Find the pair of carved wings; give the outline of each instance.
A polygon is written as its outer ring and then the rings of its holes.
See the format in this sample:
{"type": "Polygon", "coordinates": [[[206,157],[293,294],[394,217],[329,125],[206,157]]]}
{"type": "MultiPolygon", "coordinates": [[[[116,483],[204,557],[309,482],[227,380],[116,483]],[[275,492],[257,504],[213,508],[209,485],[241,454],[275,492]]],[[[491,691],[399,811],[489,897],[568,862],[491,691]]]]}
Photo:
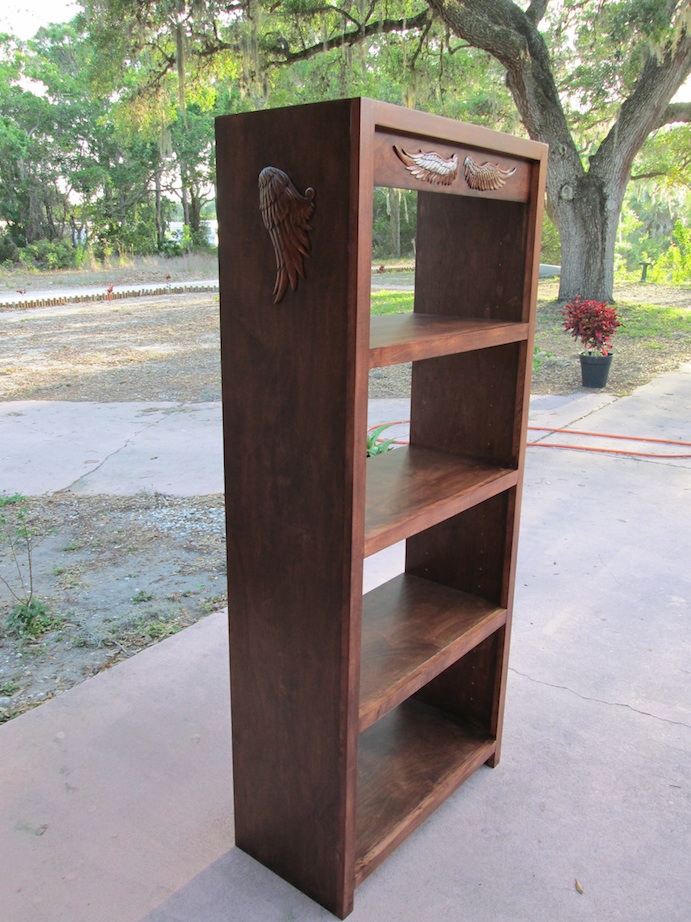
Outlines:
{"type": "MultiPolygon", "coordinates": [[[[448,159],[433,151],[421,151],[412,153],[394,146],[394,151],[406,168],[416,179],[435,185],[451,185],[458,175],[459,159],[455,153],[448,159]]],[[[482,191],[491,191],[503,187],[508,179],[515,171],[515,167],[508,170],[501,169],[498,165],[490,162],[478,164],[467,155],[463,163],[464,177],[468,186],[472,189],[482,191]]]]}

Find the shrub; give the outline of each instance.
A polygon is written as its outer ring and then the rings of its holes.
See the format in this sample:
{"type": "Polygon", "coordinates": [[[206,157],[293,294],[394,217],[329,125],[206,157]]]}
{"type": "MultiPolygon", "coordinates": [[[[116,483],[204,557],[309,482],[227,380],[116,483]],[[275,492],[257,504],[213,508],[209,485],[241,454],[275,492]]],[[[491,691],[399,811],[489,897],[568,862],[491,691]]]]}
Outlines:
{"type": "Polygon", "coordinates": [[[49,240],[45,239],[29,245],[19,250],[19,259],[27,268],[41,270],[50,270],[76,268],[80,259],[80,251],[68,241],[62,240],[49,240]]]}

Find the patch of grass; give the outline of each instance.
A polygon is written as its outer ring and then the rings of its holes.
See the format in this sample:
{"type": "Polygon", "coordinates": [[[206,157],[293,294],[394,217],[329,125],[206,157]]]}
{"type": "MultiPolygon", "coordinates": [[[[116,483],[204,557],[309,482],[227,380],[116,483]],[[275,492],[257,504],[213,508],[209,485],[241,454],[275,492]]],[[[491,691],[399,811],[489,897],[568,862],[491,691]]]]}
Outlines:
{"type": "MultiPolygon", "coordinates": [[[[666,342],[681,338],[691,340],[691,311],[681,308],[669,307],[653,304],[620,302],[617,306],[619,316],[623,324],[616,334],[614,345],[621,340],[647,340],[652,348],[665,348],[666,342]]],[[[371,292],[371,315],[382,315],[412,312],[414,292],[389,290],[384,289],[371,292]]],[[[556,301],[540,303],[539,314],[542,321],[538,326],[543,330],[555,334],[563,332],[562,305],[556,301]]]]}
{"type": "Polygon", "coordinates": [[[619,315],[623,324],[615,338],[644,339],[654,341],[658,348],[664,347],[664,340],[678,339],[680,336],[691,340],[691,311],[681,308],[667,307],[651,304],[630,304],[624,303],[619,306],[619,315]]]}
{"type": "Polygon", "coordinates": [[[84,586],[85,583],[82,577],[83,571],[83,566],[75,566],[73,567],[55,567],[52,572],[57,578],[57,583],[60,588],[65,590],[74,589],[84,586]]]}
{"type": "Polygon", "coordinates": [[[371,292],[371,315],[383,315],[412,312],[414,300],[414,293],[410,291],[380,290],[371,292]]]}
{"type": "Polygon", "coordinates": [[[63,547],[63,551],[69,552],[76,551],[82,549],[83,545],[82,543],[76,540],[73,540],[63,547]]]}
{"type": "MultiPolygon", "coordinates": [[[[683,308],[667,307],[655,304],[637,304],[621,301],[616,304],[618,316],[622,323],[613,338],[613,346],[616,351],[617,343],[628,340],[633,341],[645,340],[650,345],[654,345],[658,348],[664,348],[666,343],[682,339],[691,341],[691,311],[683,308]]],[[[560,333],[567,336],[563,328],[562,305],[556,301],[538,303],[538,332],[560,333]]]]}
{"type": "Polygon", "coordinates": [[[18,682],[11,680],[0,683],[0,696],[6,697],[10,697],[20,690],[20,685],[18,682]]]}

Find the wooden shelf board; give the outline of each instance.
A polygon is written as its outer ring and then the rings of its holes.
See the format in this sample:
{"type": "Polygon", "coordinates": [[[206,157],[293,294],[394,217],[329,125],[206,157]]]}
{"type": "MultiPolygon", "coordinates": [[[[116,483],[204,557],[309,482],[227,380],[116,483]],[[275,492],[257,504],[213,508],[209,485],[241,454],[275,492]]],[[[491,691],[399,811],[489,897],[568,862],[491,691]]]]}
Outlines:
{"type": "Polygon", "coordinates": [[[369,728],[360,738],[359,756],[357,836],[355,874],[356,886],[469,776],[492,755],[496,741],[467,727],[434,709],[415,701],[408,701],[369,728]]]}
{"type": "Polygon", "coordinates": [[[434,525],[516,485],[518,475],[516,470],[416,446],[408,446],[373,457],[367,463],[366,512],[364,552],[367,556],[434,525]]]}
{"type": "Polygon", "coordinates": [[[360,733],[365,730],[496,630],[506,622],[506,610],[484,599],[408,574],[402,574],[364,596],[360,696],[360,733]]]}
{"type": "Polygon", "coordinates": [[[410,313],[371,317],[370,330],[370,368],[379,367],[491,347],[526,340],[529,334],[529,327],[527,323],[490,320],[481,318],[462,318],[431,314],[410,313]]]}

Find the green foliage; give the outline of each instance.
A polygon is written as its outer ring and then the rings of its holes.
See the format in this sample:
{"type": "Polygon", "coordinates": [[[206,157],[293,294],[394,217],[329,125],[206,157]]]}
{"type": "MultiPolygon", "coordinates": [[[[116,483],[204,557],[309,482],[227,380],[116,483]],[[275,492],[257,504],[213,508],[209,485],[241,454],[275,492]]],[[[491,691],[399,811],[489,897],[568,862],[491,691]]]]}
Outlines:
{"type": "Polygon", "coordinates": [[[545,214],[544,218],[540,260],[548,265],[560,265],[561,261],[561,246],[558,232],[555,226],[548,216],[545,214]]]}
{"type": "Polygon", "coordinates": [[[180,631],[185,626],[178,620],[163,620],[154,617],[153,619],[148,619],[144,618],[137,622],[136,628],[143,639],[151,641],[159,641],[180,631]]]}
{"type": "Polygon", "coordinates": [[[83,248],[74,246],[66,240],[40,240],[33,244],[30,244],[18,251],[18,260],[25,268],[37,270],[51,270],[77,268],[84,264],[85,252],[83,248]]]}
{"type": "Polygon", "coordinates": [[[6,620],[7,627],[22,637],[29,638],[36,638],[42,635],[52,626],[54,622],[50,615],[50,611],[46,603],[37,598],[33,598],[27,602],[17,602],[12,608],[6,620]]]}
{"type": "Polygon", "coordinates": [[[409,257],[414,256],[415,250],[416,219],[417,211],[417,197],[415,193],[403,190],[376,188],[374,194],[373,249],[373,259],[409,257]]]}
{"type": "Polygon", "coordinates": [[[669,247],[651,269],[648,275],[651,281],[665,284],[682,285],[691,284],[691,227],[684,226],[681,221],[677,221],[674,226],[673,236],[669,247]]]}
{"type": "MultiPolygon", "coordinates": [[[[73,241],[77,261],[87,251],[100,260],[115,254],[180,253],[207,245],[200,218],[213,196],[214,115],[362,94],[517,133],[524,133],[501,66],[491,55],[469,46],[431,13],[425,0],[387,0],[387,4],[349,0],[335,7],[312,0],[248,0],[240,5],[152,0],[132,5],[124,0],[83,0],[84,13],[67,24],[41,29],[29,44],[0,36],[0,218],[8,228],[0,240],[0,262],[19,259],[15,249],[48,241],[73,241]],[[189,235],[174,241],[169,232],[173,203],[179,206],[189,235]]],[[[566,0],[549,6],[539,28],[546,41],[561,100],[584,164],[613,124],[619,107],[635,86],[650,50],[661,57],[683,35],[682,5],[649,0],[566,0]]],[[[375,196],[374,253],[377,259],[412,254],[415,244],[415,196],[378,189],[375,196]]],[[[634,167],[634,175],[654,176],[658,187],[690,181],[689,125],[663,127],[651,136],[634,167]]],[[[643,256],[657,262],[667,249],[651,231],[646,240],[625,237],[620,262],[631,273],[643,256]]],[[[546,262],[561,262],[556,229],[546,221],[542,257],[546,262]]],[[[68,265],[66,253],[23,254],[27,265],[68,265]]],[[[668,278],[684,276],[684,253],[680,250],[661,266],[668,278]]],[[[459,1],[459,17],[468,13],[459,1]]]]}
{"type": "Polygon", "coordinates": [[[642,264],[648,264],[647,280],[667,284],[682,284],[691,281],[691,270],[684,257],[688,250],[685,241],[691,221],[691,194],[662,186],[650,179],[641,183],[635,183],[624,204],[619,230],[619,241],[617,249],[617,270],[621,277],[638,282],[642,275],[642,264]]]}
{"type": "Polygon", "coordinates": [[[553,357],[552,353],[542,351],[539,347],[535,344],[532,361],[532,367],[534,372],[537,372],[544,362],[553,357]]]}
{"type": "Polygon", "coordinates": [[[673,5],[655,0],[609,0],[605,4],[599,0],[566,0],[559,4],[549,4],[545,21],[545,33],[562,99],[576,138],[581,144],[585,155],[591,152],[609,129],[621,103],[632,93],[651,52],[662,55],[678,37],[680,24],[672,12],[673,5]]]}
{"type": "Polygon", "coordinates": [[[386,452],[393,449],[393,439],[381,439],[381,434],[392,424],[384,424],[368,432],[367,437],[367,457],[372,457],[386,452]]]}

